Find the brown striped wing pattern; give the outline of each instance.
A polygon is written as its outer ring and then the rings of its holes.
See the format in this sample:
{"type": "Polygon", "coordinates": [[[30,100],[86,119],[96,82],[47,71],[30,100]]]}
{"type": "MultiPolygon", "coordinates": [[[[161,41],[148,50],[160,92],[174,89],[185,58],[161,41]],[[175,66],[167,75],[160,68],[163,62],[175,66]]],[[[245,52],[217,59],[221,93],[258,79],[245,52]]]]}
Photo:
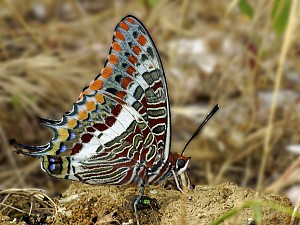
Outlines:
{"type": "Polygon", "coordinates": [[[30,150],[22,153],[33,156],[42,158],[42,167],[46,172],[55,177],[81,181],[86,183],[103,184],[133,184],[137,186],[149,183],[149,175],[158,174],[157,170],[167,163],[170,149],[170,115],[169,102],[166,81],[159,55],[151,38],[145,27],[134,16],[127,16],[121,20],[115,29],[112,43],[108,58],[100,74],[83,90],[71,111],[63,115],[62,120],[41,119],[41,123],[53,130],[55,135],[48,144],[36,147],[16,144],[19,148],[30,150]]]}

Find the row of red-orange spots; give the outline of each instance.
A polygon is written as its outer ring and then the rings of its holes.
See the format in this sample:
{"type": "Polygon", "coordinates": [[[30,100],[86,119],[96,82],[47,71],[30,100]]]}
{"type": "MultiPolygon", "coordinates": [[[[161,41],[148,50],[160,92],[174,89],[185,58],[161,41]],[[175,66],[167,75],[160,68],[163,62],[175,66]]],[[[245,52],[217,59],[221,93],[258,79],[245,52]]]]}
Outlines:
{"type": "Polygon", "coordinates": [[[90,93],[90,91],[94,91],[102,89],[103,85],[103,81],[99,79],[95,80],[94,80],[87,89],[82,92],[79,97],[78,101],[82,100],[83,96],[90,93]]]}
{"type": "MultiPolygon", "coordinates": [[[[147,41],[147,39],[142,35],[141,34],[138,38],[138,43],[143,46],[146,45],[147,41]]],[[[129,30],[129,26],[126,22],[122,21],[119,25],[123,30],[127,31],[129,30]]],[[[125,39],[124,35],[119,31],[118,32],[117,30],[115,35],[117,39],[124,41],[125,39]]],[[[142,51],[141,50],[138,46],[133,46],[133,49],[136,55],[140,55],[138,54],[142,51]]],[[[132,24],[135,24],[135,20],[132,18],[129,17],[125,20],[132,24]]],[[[113,43],[113,49],[121,50],[121,48],[117,43],[113,43]]]]}
{"type": "MultiPolygon", "coordinates": [[[[103,81],[100,79],[95,79],[86,90],[82,92],[79,98],[79,100],[81,100],[83,96],[90,93],[90,91],[94,91],[101,90],[103,87],[103,81]]],[[[101,77],[106,78],[108,78],[112,75],[113,71],[112,67],[108,66],[107,66],[102,70],[101,77]]],[[[100,102],[104,102],[102,101],[97,101],[100,102]]],[[[101,100],[104,98],[100,98],[101,100]]]]}
{"type": "MultiPolygon", "coordinates": [[[[113,64],[117,64],[119,61],[118,57],[114,54],[111,54],[108,58],[110,63],[113,64]]],[[[120,44],[115,41],[114,41],[112,45],[112,49],[117,52],[119,52],[122,50],[122,46],[121,48],[120,44]]],[[[116,31],[115,36],[118,39],[124,41],[125,39],[124,35],[119,31],[116,31]]],[[[128,26],[124,21],[123,27],[126,27],[126,25],[128,26]]]]}
{"type": "MultiPolygon", "coordinates": [[[[87,90],[83,91],[79,97],[80,101],[84,95],[89,94],[90,91],[94,91],[101,90],[103,87],[103,81],[99,79],[97,79],[91,83],[87,90]]],[[[112,67],[108,66],[106,66],[103,70],[101,76],[101,77],[105,78],[109,78],[112,75],[113,71],[112,67]]],[[[109,62],[112,64],[117,64],[119,61],[118,56],[114,54],[111,54],[108,58],[109,62]]],[[[112,44],[112,49],[117,52],[120,52],[122,49],[121,45],[117,42],[115,40],[112,44]]],[[[115,36],[118,39],[123,41],[126,39],[125,38],[121,31],[116,31],[115,36]]],[[[138,37],[138,41],[141,45],[145,45],[147,41],[145,37],[141,35],[138,37]]],[[[124,21],[122,21],[119,26],[124,30],[128,31],[129,27],[129,25],[124,21]]],[[[135,56],[130,55],[128,59],[132,64],[136,64],[137,60],[135,56]]],[[[133,46],[133,50],[136,55],[140,55],[141,49],[137,46],[133,46]]],[[[136,71],[132,66],[128,66],[127,70],[126,72],[131,75],[136,71]]],[[[125,20],[131,24],[135,24],[135,20],[129,17],[125,20]]],[[[125,81],[121,84],[125,87],[129,86],[127,85],[133,80],[123,80],[125,81]]],[[[101,103],[102,101],[103,103],[103,97],[101,94],[101,97],[97,101],[101,103]]],[[[80,118],[85,118],[85,113],[82,112],[80,118]]],[[[124,94],[119,94],[119,96],[123,96],[124,98],[124,94]]]]}
{"type": "MultiPolygon", "coordinates": [[[[102,94],[101,93],[97,93],[94,97],[94,98],[96,101],[97,102],[91,101],[87,101],[85,105],[86,109],[87,110],[80,110],[78,113],[78,120],[82,121],[88,118],[88,112],[96,109],[96,102],[101,103],[105,102],[104,101],[104,98],[102,94]]],[[[68,127],[71,128],[75,127],[77,124],[76,120],[74,119],[70,119],[72,120],[68,121],[68,127]]],[[[84,93],[83,91],[81,95],[81,99],[83,95],[84,95],[84,93]]],[[[92,83],[93,84],[95,81],[92,83]]],[[[97,79],[96,81],[98,81],[97,79]]],[[[100,79],[99,81],[101,81],[100,79]]]]}
{"type": "MultiPolygon", "coordinates": [[[[125,21],[121,21],[123,22],[120,22],[120,27],[125,30],[127,31],[129,28],[129,26],[125,21]]],[[[135,20],[132,18],[128,17],[127,19],[126,17],[126,21],[132,24],[135,24],[135,20]]]]}

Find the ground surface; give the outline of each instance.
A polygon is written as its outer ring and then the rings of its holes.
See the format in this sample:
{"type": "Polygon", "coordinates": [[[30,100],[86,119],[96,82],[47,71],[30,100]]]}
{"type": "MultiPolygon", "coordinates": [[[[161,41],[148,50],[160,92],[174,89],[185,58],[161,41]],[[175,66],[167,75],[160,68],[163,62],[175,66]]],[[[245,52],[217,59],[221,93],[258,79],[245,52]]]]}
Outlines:
{"type": "MultiPolygon", "coordinates": [[[[227,183],[216,186],[197,186],[193,192],[189,192],[189,195],[193,197],[191,201],[179,192],[175,190],[165,190],[161,187],[154,187],[146,188],[146,195],[157,200],[160,207],[159,212],[149,209],[139,212],[141,224],[186,224],[191,225],[202,224],[207,225],[231,209],[242,205],[246,201],[258,199],[264,201],[270,201],[283,206],[289,207],[292,205],[287,198],[277,195],[258,193],[249,189],[240,188],[232,184],[227,183]]],[[[116,224],[135,224],[135,217],[130,205],[135,196],[139,193],[139,190],[134,188],[110,186],[96,186],[86,185],[79,183],[73,183],[58,201],[58,211],[54,223],[59,225],[66,224],[111,224],[108,222],[114,222],[116,224]]],[[[263,206],[261,209],[262,220],[262,224],[266,225],[283,224],[289,224],[290,219],[290,215],[263,206]]],[[[247,224],[248,218],[253,218],[253,211],[247,208],[240,211],[234,216],[225,220],[224,224],[247,224]]]]}

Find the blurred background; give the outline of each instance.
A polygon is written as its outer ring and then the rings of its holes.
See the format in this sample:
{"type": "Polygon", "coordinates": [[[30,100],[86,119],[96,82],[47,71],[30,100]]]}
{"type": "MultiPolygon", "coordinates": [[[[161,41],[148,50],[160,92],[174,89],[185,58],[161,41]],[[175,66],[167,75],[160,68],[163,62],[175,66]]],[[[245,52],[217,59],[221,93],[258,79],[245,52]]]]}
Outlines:
{"type": "Polygon", "coordinates": [[[51,196],[55,196],[63,192],[71,182],[53,179],[41,170],[39,160],[15,154],[7,141],[13,137],[20,142],[32,145],[46,144],[53,137],[50,130],[38,125],[37,116],[54,119],[60,119],[64,112],[69,111],[84,87],[89,84],[101,70],[107,56],[115,26],[123,17],[129,14],[136,16],[144,23],[153,38],[161,57],[168,83],[172,115],[172,151],[180,152],[202,120],[215,104],[220,104],[220,109],[186,150],[185,155],[192,157],[190,175],[193,183],[213,185],[225,182],[231,182],[258,190],[287,195],[295,202],[300,192],[299,154],[300,68],[300,37],[299,20],[295,19],[299,12],[299,0],[259,0],[255,1],[241,0],[216,1],[159,0],[97,0],[40,1],[34,0],[2,0],[0,6],[0,189],[34,187],[44,189],[51,196]]]}

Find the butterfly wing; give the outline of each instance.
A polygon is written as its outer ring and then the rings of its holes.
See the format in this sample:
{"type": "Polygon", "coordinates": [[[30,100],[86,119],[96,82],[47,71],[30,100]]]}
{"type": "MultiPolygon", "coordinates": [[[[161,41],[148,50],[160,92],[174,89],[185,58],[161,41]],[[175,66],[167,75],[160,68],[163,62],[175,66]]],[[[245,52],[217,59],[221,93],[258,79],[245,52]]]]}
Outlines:
{"type": "Polygon", "coordinates": [[[158,52],[147,30],[138,19],[132,16],[127,16],[121,20],[115,29],[112,43],[108,58],[101,72],[88,87],[83,90],[71,111],[63,115],[60,121],[45,119],[41,119],[41,123],[51,128],[55,134],[51,141],[46,145],[37,147],[15,144],[21,148],[37,151],[26,152],[19,150],[24,154],[43,158],[42,167],[51,175],[56,177],[82,181],[88,183],[119,184],[135,183],[139,185],[142,178],[146,176],[146,170],[153,165],[166,162],[169,154],[170,144],[170,116],[169,101],[165,76],[158,52]]]}

